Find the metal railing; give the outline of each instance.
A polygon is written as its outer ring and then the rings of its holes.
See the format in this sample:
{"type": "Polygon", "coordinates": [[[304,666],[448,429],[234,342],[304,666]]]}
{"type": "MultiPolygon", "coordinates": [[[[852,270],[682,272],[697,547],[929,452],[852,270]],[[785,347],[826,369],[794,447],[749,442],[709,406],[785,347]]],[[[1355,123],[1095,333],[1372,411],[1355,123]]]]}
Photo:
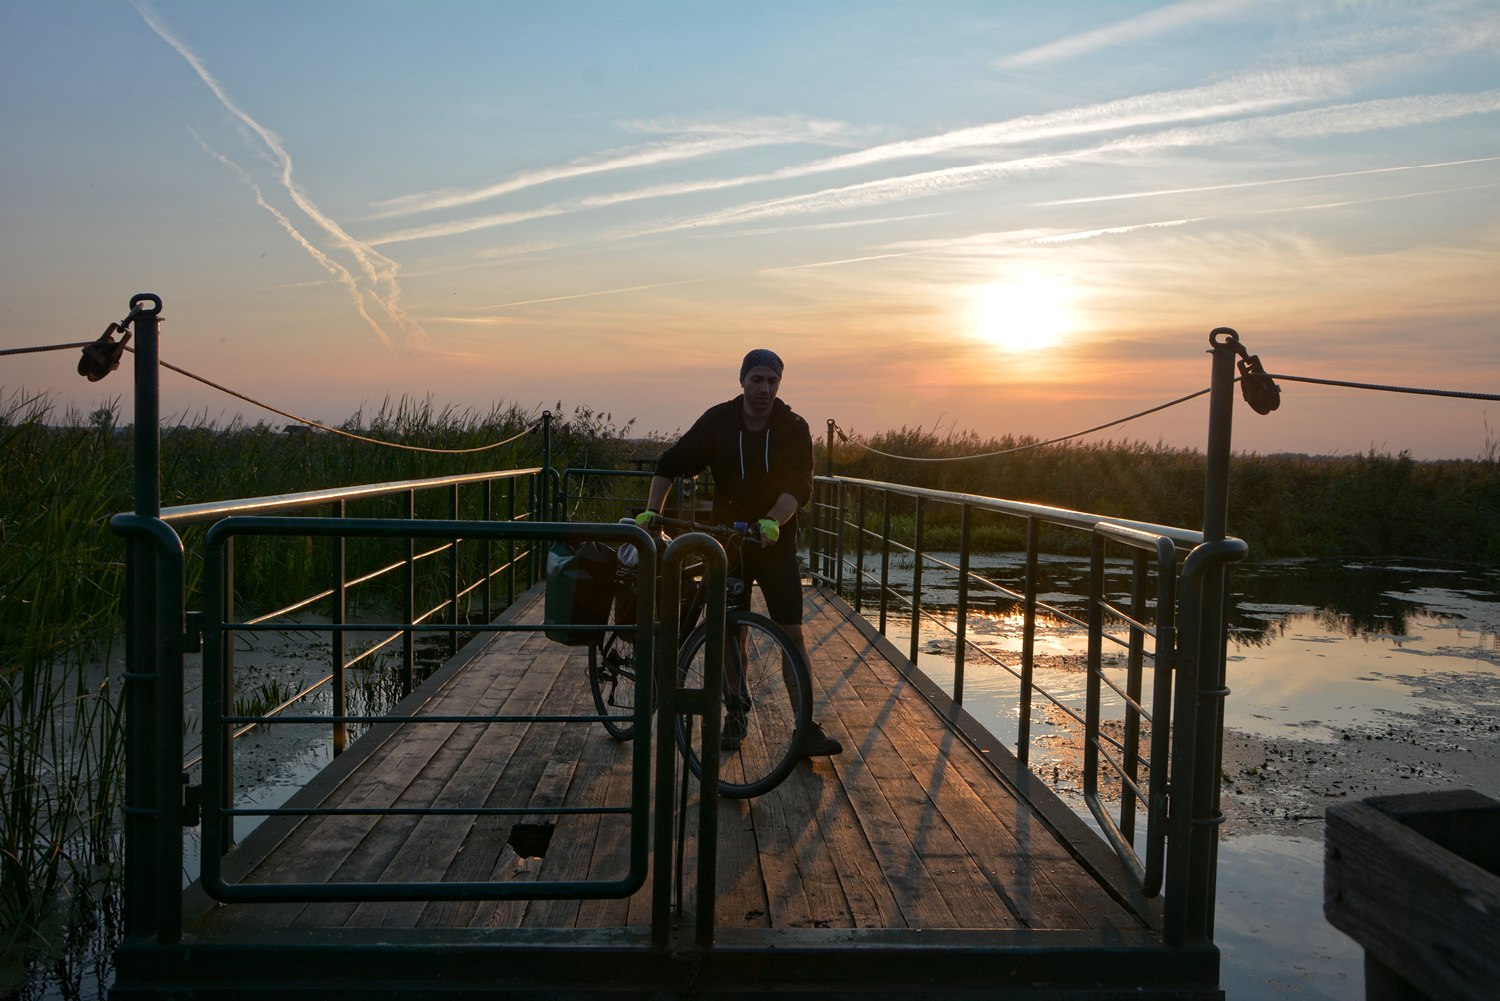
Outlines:
{"type": "MultiPolygon", "coordinates": [[[[620,469],[569,467],[560,473],[559,502],[560,517],[565,520],[608,521],[618,517],[632,516],[644,508],[647,495],[647,485],[654,474],[650,469],[620,469]]],[[[664,513],[690,518],[706,491],[701,477],[676,478],[666,500],[664,513]]]]}
{"type": "MultiPolygon", "coordinates": [[[[260,722],[264,722],[330,687],[335,719],[347,709],[347,672],[400,642],[399,694],[409,694],[415,682],[416,635],[424,625],[442,620],[454,626],[471,615],[485,623],[540,577],[543,559],[535,546],[514,538],[442,538],[420,552],[407,540],[405,552],[350,573],[347,536],[331,535],[325,587],[246,620],[249,629],[297,631],[298,616],[326,609],[331,633],[329,671],[280,701],[260,722]],[[398,594],[403,627],[376,637],[351,655],[346,638],[364,631],[348,624],[348,607],[366,589],[398,594]],[[426,571],[431,605],[418,608],[419,573],[426,571]],[[497,590],[503,586],[503,598],[497,602],[497,590]]],[[[399,507],[395,520],[415,521],[420,507],[437,508],[451,521],[466,515],[478,521],[544,521],[545,489],[557,473],[535,467],[363,485],[163,508],[159,518],[176,530],[213,524],[225,518],[320,513],[332,519],[347,518],[353,506],[399,507]]],[[[348,744],[347,727],[333,722],[333,753],[339,754],[348,744]]],[[[457,652],[460,629],[445,629],[448,657],[457,652]]],[[[250,723],[233,734],[236,739],[258,724],[250,723]]],[[[234,595],[231,564],[227,595],[234,595]]],[[[233,676],[232,656],[223,668],[233,676]]],[[[189,758],[187,768],[201,759],[189,758]]]]}
{"type": "MultiPolygon", "coordinates": [[[[585,898],[629,896],[644,883],[648,853],[650,739],[642,740],[633,747],[631,792],[628,805],[590,807],[542,806],[468,806],[237,808],[227,806],[233,789],[226,779],[231,769],[220,751],[229,741],[205,736],[202,883],[211,896],[222,901],[319,901],[585,898]],[[219,857],[230,847],[223,839],[235,816],[523,816],[622,813],[630,817],[629,871],[617,880],[505,883],[491,881],[419,883],[361,882],[245,884],[225,882],[219,857]]],[[[227,600],[232,541],[249,537],[422,539],[432,541],[462,537],[499,540],[631,543],[640,547],[643,571],[636,597],[635,650],[648,664],[652,660],[655,554],[645,533],[634,526],[491,523],[464,521],[427,521],[242,517],[217,522],[206,538],[207,585],[204,617],[205,657],[203,720],[205,735],[229,735],[236,727],[268,721],[269,717],[238,716],[233,711],[222,668],[236,634],[257,629],[255,622],[234,622],[227,600]]],[[[599,714],[384,714],[334,716],[335,724],[392,725],[404,728],[525,723],[584,724],[601,722],[599,714]]],[[[548,627],[541,623],[489,622],[477,625],[392,623],[341,624],[333,632],[417,630],[453,634],[460,629],[482,632],[536,632],[548,627]]],[[[278,717],[278,725],[327,725],[330,717],[317,714],[278,717]]],[[[637,707],[638,734],[648,732],[647,703],[637,707]]],[[[306,632],[329,632],[329,626],[300,626],[306,632]]],[[[607,626],[569,628],[602,632],[607,626]]]]}
{"type": "MultiPolygon", "coordinates": [[[[656,549],[636,525],[239,515],[215,521],[204,538],[204,610],[190,629],[184,607],[184,546],[167,520],[123,513],[111,520],[113,528],[127,540],[133,565],[152,568],[149,577],[137,571],[128,626],[135,655],[126,676],[131,728],[125,809],[127,848],[126,898],[129,933],[172,945],[182,939],[183,917],[179,878],[183,865],[182,828],[202,822],[201,885],[212,898],[225,902],[411,901],[620,898],[644,887],[651,857],[672,858],[676,804],[676,717],[716,711],[722,643],[710,644],[704,689],[679,689],[674,656],[655,657],[656,549]],[[315,714],[239,715],[232,707],[231,653],[236,635],[289,627],[259,619],[235,620],[231,598],[236,541],[266,539],[384,539],[398,542],[516,544],[536,553],[544,541],[632,543],[640,555],[634,644],[641,663],[655,664],[657,700],[638,700],[627,802],[584,807],[512,805],[234,807],[232,736],[246,727],[273,721],[279,726],[485,726],[497,724],[594,725],[605,717],[586,713],[472,714],[315,714]],[[223,861],[236,817],[557,816],[577,814],[625,816],[628,823],[628,870],[617,878],[567,881],[251,882],[226,879],[223,861]],[[194,629],[201,629],[205,664],[202,693],[203,785],[184,789],[181,738],[184,717],[183,654],[194,645],[194,629]]],[[[704,759],[706,791],[700,796],[700,838],[696,880],[697,942],[711,945],[713,934],[717,755],[711,751],[704,759]]],[[[548,629],[547,624],[502,620],[479,623],[415,621],[299,624],[295,632],[384,635],[531,632],[548,629]]],[[[723,635],[725,557],[708,536],[691,535],[675,541],[661,560],[667,581],[679,581],[688,560],[701,569],[711,590],[707,621],[723,635]]],[[[656,866],[652,894],[652,940],[661,947],[671,938],[674,868],[665,862],[656,866]]],[[[603,632],[619,625],[569,626],[569,630],[603,632]]],[[[663,626],[663,642],[675,642],[671,628],[663,626]]],[[[293,509],[306,497],[284,502],[293,509]]]]}
{"type": "Polygon", "coordinates": [[[1219,727],[1198,728],[1202,702],[1220,707],[1228,689],[1201,672],[1202,655],[1223,657],[1222,597],[1205,596],[1205,569],[1243,558],[1247,548],[1236,538],[1206,543],[1199,532],[1001,499],[841,476],[816,476],[808,562],[813,580],[840,592],[885,635],[899,623],[908,631],[907,658],[917,670],[934,655],[924,653],[924,637],[942,632],[953,640],[951,702],[963,706],[967,666],[974,655],[1012,679],[1016,687],[1014,752],[1021,765],[1031,766],[1037,705],[1042,705],[1047,722],[1081,730],[1083,800],[1144,896],[1164,895],[1168,927],[1184,937],[1207,935],[1212,926],[1187,928],[1177,911],[1203,912],[1204,873],[1168,865],[1168,846],[1181,846],[1173,860],[1186,861],[1194,830],[1214,831],[1218,809],[1193,788],[1199,773],[1217,774],[1219,727]],[[1086,634],[1086,684],[1082,706],[1037,682],[1037,624],[1042,619],[1086,634]],[[974,570],[976,517],[1013,522],[1012,536],[1027,540],[1019,588],[974,570]],[[1057,556],[1042,545],[1044,535],[1056,537],[1052,550],[1087,554],[1088,584],[1082,616],[1039,593],[1042,561],[1057,556]],[[972,615],[998,604],[1020,609],[1020,648],[1009,661],[972,641],[972,615]],[[925,572],[943,575],[944,606],[952,608],[952,624],[932,606],[925,572]],[[940,529],[957,555],[938,554],[927,540],[940,529]],[[902,587],[892,583],[893,553],[901,563],[902,587]]]}

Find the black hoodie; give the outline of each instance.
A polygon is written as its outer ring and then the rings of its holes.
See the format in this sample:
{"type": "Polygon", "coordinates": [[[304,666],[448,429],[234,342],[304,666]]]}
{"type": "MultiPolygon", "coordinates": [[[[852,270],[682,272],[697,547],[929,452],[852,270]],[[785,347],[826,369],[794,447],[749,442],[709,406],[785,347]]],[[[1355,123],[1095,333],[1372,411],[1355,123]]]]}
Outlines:
{"type": "MultiPolygon", "coordinates": [[[[775,400],[765,430],[751,431],[745,427],[742,396],[708,409],[658,461],[654,472],[662,477],[695,476],[707,467],[713,475],[714,491],[713,520],[721,524],[743,521],[752,524],[767,516],[769,509],[784,492],[795,498],[799,508],[809,503],[812,491],[812,445],[808,423],[781,400],[775,400]]],[[[795,545],[795,515],[784,524],[778,544],[795,545]]]]}

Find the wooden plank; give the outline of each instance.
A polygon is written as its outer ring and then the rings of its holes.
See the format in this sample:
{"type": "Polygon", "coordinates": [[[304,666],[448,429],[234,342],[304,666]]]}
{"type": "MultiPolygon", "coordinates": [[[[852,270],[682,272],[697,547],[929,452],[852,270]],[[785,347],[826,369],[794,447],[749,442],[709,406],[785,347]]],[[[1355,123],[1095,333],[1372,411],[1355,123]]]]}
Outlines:
{"type": "MultiPolygon", "coordinates": [[[[938,714],[837,604],[809,589],[804,633],[814,654],[815,716],[846,743],[843,755],[801,763],[783,786],[754,802],[721,801],[717,922],[723,927],[1142,929],[1142,921],[1114,900],[1059,837],[938,714]]],[[[386,740],[329,793],[329,804],[568,805],[624,804],[629,797],[631,744],[617,745],[595,724],[431,724],[386,740]]],[[[560,815],[545,859],[527,863],[506,844],[515,817],[312,818],[303,822],[251,872],[255,879],[503,880],[619,878],[628,863],[628,818],[560,815]]],[[[650,882],[629,900],[388,903],[222,908],[217,925],[248,918],[268,926],[383,925],[390,927],[641,927],[650,923],[650,882]]],[[[475,659],[428,696],[423,712],[442,713],[591,712],[581,649],[560,647],[535,634],[499,634],[475,659]]],[[[686,906],[692,910],[696,783],[690,787],[686,906]]],[[[539,619],[540,601],[527,614],[539,619]]]]}
{"type": "MultiPolygon", "coordinates": [[[[1115,900],[1077,861],[1051,828],[1022,806],[973,749],[954,734],[916,692],[907,689],[900,696],[904,711],[893,715],[901,729],[891,742],[910,767],[919,786],[925,789],[1012,913],[1028,927],[1064,929],[1096,927],[1139,930],[1143,920],[1115,900]]],[[[830,634],[853,646],[857,659],[878,656],[854,629],[830,629],[830,634]]],[[[863,679],[857,686],[867,694],[881,690],[880,679],[863,679]]],[[[820,596],[819,604],[828,618],[843,620],[820,596]]]]}
{"type": "MultiPolygon", "coordinates": [[[[623,816],[599,817],[587,872],[592,879],[619,879],[629,871],[629,819],[623,816]]],[[[607,928],[624,927],[630,924],[631,900],[645,898],[649,907],[650,881],[649,873],[645,886],[631,899],[592,899],[581,901],[574,923],[578,927],[607,928]]],[[[615,757],[609,762],[603,796],[607,805],[628,805],[633,780],[630,755],[634,746],[632,742],[617,745],[615,757]]],[[[605,745],[617,743],[606,737],[605,745]]]]}
{"type": "Polygon", "coordinates": [[[836,679],[847,679],[848,675],[861,669],[852,657],[840,661],[827,656],[834,651],[820,651],[818,669],[814,671],[816,692],[825,697],[829,715],[838,719],[837,730],[849,736],[842,754],[810,767],[832,770],[844,788],[876,862],[889,885],[906,926],[921,928],[953,928],[961,925],[917,851],[913,837],[879,787],[878,774],[869,755],[883,754],[871,710],[860,700],[850,684],[836,682],[832,689],[826,687],[830,669],[836,679]]]}
{"type": "MultiPolygon", "coordinates": [[[[520,724],[490,724],[468,727],[475,739],[462,742],[452,741],[443,749],[443,760],[433,759],[433,769],[446,779],[431,801],[434,805],[450,807],[473,807],[482,803],[495,778],[495,774],[520,740],[506,740],[507,731],[517,738],[520,724]]],[[[478,818],[448,815],[422,817],[392,857],[381,877],[384,881],[440,881],[448,879],[450,868],[478,818]]],[[[429,905],[423,901],[362,904],[350,921],[350,925],[377,924],[389,927],[414,927],[422,924],[423,915],[429,905]]],[[[507,701],[515,688],[503,694],[495,689],[473,707],[474,715],[499,715],[522,710],[507,701]]],[[[564,664],[557,683],[562,684],[571,665],[564,664]]]]}
{"type": "MultiPolygon", "coordinates": [[[[530,805],[536,807],[594,807],[602,804],[608,773],[600,768],[620,748],[599,723],[569,724],[561,733],[552,758],[543,771],[530,805]]],[[[588,878],[588,865],[600,819],[599,815],[573,815],[536,816],[532,822],[553,824],[553,832],[537,878],[544,881],[575,881],[588,878]]],[[[528,907],[522,924],[534,927],[574,927],[580,903],[576,900],[536,900],[528,907]]],[[[593,713],[594,705],[586,685],[578,684],[573,703],[573,713],[593,713]]]]}

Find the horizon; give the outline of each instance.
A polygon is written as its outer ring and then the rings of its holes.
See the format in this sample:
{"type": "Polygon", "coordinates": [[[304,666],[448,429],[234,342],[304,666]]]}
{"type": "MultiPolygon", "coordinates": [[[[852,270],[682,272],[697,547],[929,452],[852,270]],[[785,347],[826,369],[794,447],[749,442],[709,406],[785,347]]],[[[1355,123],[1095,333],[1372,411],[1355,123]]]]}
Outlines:
{"type": "MultiPolygon", "coordinates": [[[[0,166],[8,222],[0,248],[7,293],[0,349],[91,340],[142,291],[163,297],[162,359],[308,420],[335,425],[382,399],[421,398],[485,414],[497,402],[532,408],[588,406],[649,437],[684,430],[704,408],[738,394],[735,373],[746,349],[771,346],[788,362],[782,396],[820,432],[827,418],[862,436],[913,426],[1048,440],[1145,410],[1209,386],[1208,331],[1231,326],[1270,373],[1461,392],[1493,392],[1500,381],[1500,7],[1486,0],[1431,0],[1407,4],[1228,0],[1028,6],[970,2],[705,5],[676,0],[634,4],[355,3],[207,5],[179,0],[70,5],[20,0],[5,11],[15,51],[0,73],[11,151],[0,166]]],[[[1417,459],[1472,459],[1492,452],[1500,409],[1492,403],[1282,383],[1281,409],[1264,417],[1237,406],[1235,452],[1319,456],[1409,453],[1417,459]]],[[[84,414],[115,398],[130,412],[129,364],[97,386],[75,375],[76,352],[5,356],[0,392],[43,392],[84,414]]],[[[1206,397],[1081,440],[1204,448],[1206,397]]],[[[276,424],[275,416],[164,370],[161,413],[276,424]]]]}

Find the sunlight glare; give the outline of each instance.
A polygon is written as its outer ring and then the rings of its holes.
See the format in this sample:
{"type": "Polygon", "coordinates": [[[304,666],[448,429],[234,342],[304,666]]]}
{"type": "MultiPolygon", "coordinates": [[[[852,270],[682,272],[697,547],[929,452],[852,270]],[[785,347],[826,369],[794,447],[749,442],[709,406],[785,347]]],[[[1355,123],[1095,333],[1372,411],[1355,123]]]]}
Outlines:
{"type": "Polygon", "coordinates": [[[1040,278],[980,286],[974,293],[973,330],[979,339],[1009,353],[1030,353],[1053,346],[1076,328],[1077,318],[1072,307],[1073,291],[1064,279],[1040,278]]]}

